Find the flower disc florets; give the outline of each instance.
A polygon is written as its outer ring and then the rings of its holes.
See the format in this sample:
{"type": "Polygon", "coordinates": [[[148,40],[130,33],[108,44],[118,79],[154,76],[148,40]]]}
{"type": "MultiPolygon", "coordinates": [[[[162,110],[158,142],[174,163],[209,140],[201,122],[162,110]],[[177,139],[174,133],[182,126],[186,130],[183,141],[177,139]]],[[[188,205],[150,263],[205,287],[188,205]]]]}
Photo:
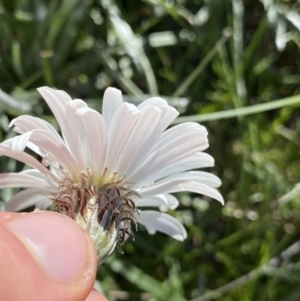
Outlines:
{"type": "MultiPolygon", "coordinates": [[[[57,211],[72,218],[80,224],[90,235],[95,245],[97,252],[99,264],[107,258],[112,252],[117,244],[120,250],[127,236],[129,236],[134,240],[134,236],[131,230],[131,222],[137,227],[137,221],[135,216],[138,212],[133,199],[139,197],[138,193],[129,189],[129,183],[124,182],[123,179],[117,180],[117,173],[113,174],[113,176],[103,181],[102,185],[98,187],[91,183],[92,178],[91,171],[88,169],[80,174],[80,183],[78,184],[67,178],[61,181],[58,192],[53,195],[52,199],[57,211]]],[[[106,168],[101,178],[105,179],[106,168]]]]}

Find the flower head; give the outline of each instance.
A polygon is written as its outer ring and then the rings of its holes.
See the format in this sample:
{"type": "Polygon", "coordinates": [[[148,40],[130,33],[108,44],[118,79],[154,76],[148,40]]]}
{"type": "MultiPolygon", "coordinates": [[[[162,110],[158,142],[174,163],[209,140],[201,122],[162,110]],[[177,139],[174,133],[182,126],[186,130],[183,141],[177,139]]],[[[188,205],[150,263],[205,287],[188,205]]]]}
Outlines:
{"type": "Polygon", "coordinates": [[[74,219],[91,235],[97,250],[99,263],[109,256],[116,246],[122,244],[127,236],[133,237],[131,226],[141,222],[149,231],[157,230],[165,233],[180,241],[186,238],[186,231],[180,222],[162,211],[166,209],[175,209],[178,205],[178,201],[171,193],[187,191],[209,196],[223,203],[223,198],[216,189],[221,183],[217,177],[207,172],[191,170],[215,165],[212,157],[202,152],[208,147],[207,132],[204,127],[196,123],[185,123],[166,129],[179,113],[163,99],[156,97],[150,98],[137,106],[124,102],[120,91],[110,87],[104,93],[102,115],[89,107],[84,101],[77,99],[73,100],[65,92],[44,87],[38,89],[52,111],[60,127],[62,136],[46,121],[36,117],[25,115],[14,119],[10,124],[19,135],[0,144],[0,155],[9,156],[25,163],[32,168],[18,173],[0,173],[0,187],[21,187],[25,189],[17,193],[7,204],[6,210],[21,210],[34,204],[39,208],[47,208],[52,202],[57,211],[74,219]],[[25,152],[26,146],[42,158],[41,162],[25,152]],[[160,211],[140,210],[144,207],[160,207],[160,211]]]}

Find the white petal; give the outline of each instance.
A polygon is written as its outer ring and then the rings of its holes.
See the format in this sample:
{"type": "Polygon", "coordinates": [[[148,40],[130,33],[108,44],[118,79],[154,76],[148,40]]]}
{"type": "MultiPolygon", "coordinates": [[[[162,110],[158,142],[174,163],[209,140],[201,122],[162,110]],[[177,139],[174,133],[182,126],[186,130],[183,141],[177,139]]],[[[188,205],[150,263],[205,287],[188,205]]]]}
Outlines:
{"type": "Polygon", "coordinates": [[[0,188],[8,188],[21,187],[25,188],[30,187],[34,187],[47,190],[48,191],[52,191],[56,189],[56,187],[50,184],[46,181],[29,175],[17,173],[1,173],[0,176],[0,188]]]}
{"type": "MultiPolygon", "coordinates": [[[[129,105],[128,103],[124,103],[119,106],[112,119],[108,132],[108,140],[106,158],[105,165],[108,169],[108,175],[118,171],[116,168],[116,164],[123,151],[123,149],[132,132],[133,129],[137,123],[141,115],[140,111],[133,105],[129,105]]],[[[119,176],[123,176],[122,174],[119,176]]]]}
{"type": "Polygon", "coordinates": [[[24,135],[25,138],[27,134],[29,138],[30,136],[32,131],[13,137],[3,141],[0,145],[7,146],[8,146],[16,153],[21,153],[27,147],[32,150],[37,154],[43,157],[44,156],[46,155],[40,148],[32,143],[27,139],[21,138],[22,139],[18,138],[23,135],[24,135]],[[17,140],[20,139],[20,145],[17,145],[17,144],[15,140],[19,141],[17,140]],[[12,145],[14,145],[13,149],[12,146],[12,145]]]}
{"type": "MultiPolygon", "coordinates": [[[[21,191],[14,195],[6,205],[6,210],[9,211],[19,211],[29,207],[35,205],[49,195],[49,192],[41,189],[39,188],[28,188],[21,191]]],[[[49,199],[47,201],[51,202],[49,199]]]]}
{"type": "Polygon", "coordinates": [[[73,101],[72,99],[70,103],[73,110],[76,114],[77,116],[78,109],[87,108],[88,108],[88,106],[83,100],[79,99],[74,99],[73,101]]]}
{"type": "Polygon", "coordinates": [[[103,99],[102,114],[107,126],[108,129],[110,125],[113,117],[113,116],[118,108],[123,102],[122,93],[120,90],[111,87],[106,89],[104,95],[103,99]]]}
{"type": "Polygon", "coordinates": [[[177,199],[173,196],[169,194],[159,194],[161,195],[152,196],[136,200],[135,201],[135,205],[138,207],[159,207],[162,205],[170,209],[175,209],[178,205],[179,203],[177,199]]]}
{"type": "Polygon", "coordinates": [[[77,114],[80,118],[83,127],[85,132],[85,137],[87,144],[86,157],[86,164],[91,170],[94,176],[102,172],[104,168],[105,157],[106,153],[107,137],[107,128],[104,119],[101,114],[96,111],[89,108],[83,108],[78,110],[77,114]]]}
{"type": "Polygon", "coordinates": [[[206,137],[208,133],[205,127],[193,122],[186,122],[188,123],[183,123],[175,126],[169,129],[162,134],[158,142],[153,148],[153,152],[157,151],[162,148],[163,148],[179,137],[182,136],[186,135],[188,133],[193,133],[197,132],[199,135],[199,139],[202,139],[202,137],[206,137]]]}
{"type": "Polygon", "coordinates": [[[55,90],[57,94],[59,94],[61,98],[63,98],[65,101],[67,103],[71,101],[72,101],[72,99],[69,94],[62,90],[55,90]]]}
{"type": "Polygon", "coordinates": [[[130,165],[128,163],[126,170],[124,172],[129,180],[133,174],[139,169],[140,169],[152,148],[157,142],[161,134],[166,128],[176,117],[178,113],[176,110],[171,107],[167,106],[162,106],[158,109],[152,106],[147,106],[142,108],[141,113],[142,115],[138,125],[137,124],[136,128],[139,134],[135,133],[132,133],[132,140],[131,145],[134,150],[135,154],[128,157],[132,158],[130,165]],[[139,135],[139,138],[136,137],[139,135]]]}
{"type": "Polygon", "coordinates": [[[57,183],[61,180],[57,178],[54,174],[53,174],[44,166],[37,160],[33,157],[28,154],[23,152],[21,153],[14,153],[11,148],[10,146],[5,145],[1,144],[0,147],[0,155],[4,155],[10,157],[26,164],[36,169],[50,179],[57,183]]]}
{"type": "MultiPolygon", "coordinates": [[[[219,192],[215,189],[207,185],[197,182],[189,181],[189,175],[185,178],[181,176],[182,177],[175,177],[178,175],[174,175],[156,182],[151,185],[145,187],[137,190],[137,191],[142,198],[148,197],[154,195],[165,193],[173,193],[183,191],[188,191],[208,196],[219,201],[224,204],[223,198],[219,192]]],[[[193,179],[193,177],[190,178],[193,179]]]]}
{"type": "Polygon", "coordinates": [[[219,187],[221,184],[221,180],[216,176],[212,174],[207,172],[197,171],[189,171],[187,172],[186,172],[174,174],[161,180],[156,182],[156,184],[158,184],[166,182],[170,182],[176,180],[180,180],[183,182],[197,182],[213,187],[219,187]]]}
{"type": "Polygon", "coordinates": [[[178,207],[179,203],[179,202],[176,197],[170,194],[163,194],[166,199],[168,204],[167,207],[172,210],[176,209],[178,207]]]}
{"type": "Polygon", "coordinates": [[[168,105],[167,101],[159,97],[152,97],[142,102],[138,107],[141,110],[148,107],[155,107],[163,111],[163,118],[162,118],[158,127],[159,131],[162,133],[171,123],[179,114],[179,112],[174,108],[168,105]]]}
{"type": "Polygon", "coordinates": [[[23,170],[18,173],[21,174],[25,174],[39,178],[41,178],[45,180],[46,181],[50,182],[49,178],[43,174],[39,171],[35,169],[25,169],[27,170],[23,170]]]}
{"type": "Polygon", "coordinates": [[[157,170],[153,173],[149,172],[143,180],[138,182],[132,186],[132,189],[135,189],[156,181],[162,178],[188,170],[196,169],[206,167],[210,167],[214,166],[214,161],[213,157],[205,153],[200,152],[195,154],[171,164],[157,170]]]}
{"type": "Polygon", "coordinates": [[[208,186],[216,188],[216,187],[220,187],[222,183],[220,179],[221,178],[219,178],[213,174],[207,172],[199,171],[191,171],[187,173],[190,180],[191,181],[199,182],[208,186]]]}
{"type": "Polygon", "coordinates": [[[135,168],[136,165],[140,165],[142,161],[149,151],[150,148],[154,141],[158,138],[160,133],[155,133],[162,116],[162,111],[154,107],[147,107],[142,109],[140,113],[141,115],[138,122],[136,124],[128,137],[116,164],[116,169],[122,174],[127,174],[129,169],[135,168]]]}
{"type": "Polygon", "coordinates": [[[19,133],[22,134],[29,131],[36,129],[42,129],[51,131],[54,135],[56,135],[58,139],[62,139],[52,125],[46,121],[40,118],[35,117],[27,115],[22,115],[12,120],[9,126],[10,127],[14,126],[14,130],[19,133]]]}
{"type": "Polygon", "coordinates": [[[160,106],[159,109],[161,109],[163,112],[163,117],[161,120],[160,124],[158,128],[161,133],[166,130],[169,125],[170,125],[172,121],[174,121],[179,114],[179,112],[174,108],[170,106],[160,106]]]}
{"type": "Polygon", "coordinates": [[[70,97],[64,97],[61,93],[61,91],[58,92],[48,87],[42,87],[37,89],[39,93],[40,93],[47,103],[49,107],[53,113],[59,125],[63,124],[66,117],[65,114],[65,110],[68,103],[70,103],[71,99],[70,97]]]}
{"type": "Polygon", "coordinates": [[[27,148],[31,149],[34,152],[38,155],[42,157],[43,158],[48,155],[41,149],[36,145],[29,141],[27,143],[27,148]]]}
{"type": "Polygon", "coordinates": [[[77,164],[61,140],[56,139],[56,136],[51,133],[51,132],[43,130],[34,130],[13,138],[12,148],[13,152],[17,152],[19,153],[23,151],[27,144],[26,140],[29,139],[33,143],[40,147],[45,153],[49,154],[62,166],[69,171],[74,178],[76,178],[78,174],[78,170],[77,164]]]}
{"type": "Polygon", "coordinates": [[[158,207],[163,204],[166,205],[167,205],[165,198],[161,197],[163,195],[161,194],[162,195],[151,196],[143,198],[136,200],[135,201],[135,205],[138,207],[158,207]]]}
{"type": "Polygon", "coordinates": [[[221,194],[215,189],[208,186],[207,185],[195,182],[186,182],[181,184],[179,184],[181,185],[175,188],[170,191],[169,192],[173,193],[183,191],[188,191],[201,194],[207,196],[208,196],[219,201],[223,206],[224,204],[224,200],[221,194]]]}
{"type": "Polygon", "coordinates": [[[159,156],[155,163],[156,166],[165,166],[169,164],[172,164],[177,161],[187,157],[196,153],[202,151],[202,147],[207,145],[208,146],[206,137],[200,137],[195,133],[187,133],[185,137],[179,137],[178,139],[174,140],[169,144],[162,149],[159,150],[159,156]]]}
{"type": "Polygon", "coordinates": [[[152,97],[150,98],[145,100],[138,105],[138,108],[141,109],[146,107],[147,106],[152,106],[157,107],[164,106],[168,105],[167,101],[159,97],[152,97]]]}
{"type": "Polygon", "coordinates": [[[136,215],[137,221],[146,227],[150,229],[156,230],[164,233],[174,238],[175,239],[182,241],[187,238],[187,234],[185,229],[181,223],[173,217],[167,214],[155,211],[141,211],[136,215]]]}
{"type": "Polygon", "coordinates": [[[177,180],[165,181],[159,181],[152,184],[148,186],[144,187],[140,189],[136,189],[136,190],[142,198],[149,197],[160,194],[166,193],[173,192],[174,189],[179,187],[180,183],[181,185],[183,181],[182,179],[175,179],[177,180]]]}
{"type": "Polygon", "coordinates": [[[37,208],[41,210],[45,210],[49,208],[53,203],[51,202],[49,198],[44,198],[40,200],[36,203],[35,207],[36,205],[36,209],[37,208]]]}
{"type": "Polygon", "coordinates": [[[192,132],[187,133],[185,132],[178,133],[178,137],[176,137],[163,147],[152,154],[150,154],[148,159],[140,169],[131,177],[131,181],[135,183],[141,181],[149,175],[149,174],[157,172],[163,168],[176,162],[183,159],[195,154],[196,153],[203,150],[203,147],[207,148],[208,144],[206,135],[201,135],[201,131],[197,129],[192,132]]]}
{"type": "Polygon", "coordinates": [[[12,140],[12,151],[16,153],[22,153],[26,147],[32,133],[32,131],[30,131],[16,137],[12,140]]]}
{"type": "Polygon", "coordinates": [[[38,89],[38,90],[45,100],[53,113],[61,129],[62,134],[69,150],[73,157],[76,161],[78,169],[83,170],[85,166],[85,158],[82,147],[81,142],[80,133],[77,125],[76,110],[72,106],[72,102],[70,101],[60,93],[50,88],[47,87],[43,87],[38,89]]]}

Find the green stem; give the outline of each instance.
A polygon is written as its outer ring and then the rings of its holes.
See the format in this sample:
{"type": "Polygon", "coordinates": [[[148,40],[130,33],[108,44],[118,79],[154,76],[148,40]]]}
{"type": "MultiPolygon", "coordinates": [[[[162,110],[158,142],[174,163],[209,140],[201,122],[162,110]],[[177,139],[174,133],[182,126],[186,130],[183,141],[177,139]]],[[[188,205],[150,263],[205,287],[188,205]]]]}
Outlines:
{"type": "Polygon", "coordinates": [[[200,115],[183,116],[176,119],[172,124],[178,124],[184,122],[206,122],[208,121],[224,119],[255,114],[276,109],[294,105],[300,105],[300,94],[295,96],[289,97],[273,101],[266,103],[259,104],[236,109],[228,110],[217,112],[200,115]]]}

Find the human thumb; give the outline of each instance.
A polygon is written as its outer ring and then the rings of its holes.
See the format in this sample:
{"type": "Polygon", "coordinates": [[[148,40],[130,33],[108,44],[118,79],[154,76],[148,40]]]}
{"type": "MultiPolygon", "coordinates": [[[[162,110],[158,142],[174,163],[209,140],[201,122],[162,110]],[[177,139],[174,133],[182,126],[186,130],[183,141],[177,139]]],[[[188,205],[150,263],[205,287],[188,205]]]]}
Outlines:
{"type": "Polygon", "coordinates": [[[87,233],[83,230],[71,219],[60,214],[46,211],[30,213],[18,213],[0,212],[0,262],[1,266],[0,273],[0,292],[1,300],[6,301],[17,301],[25,300],[38,301],[42,300],[47,301],[84,301],[91,291],[94,283],[97,267],[97,261],[95,249],[92,242],[87,233]]]}

